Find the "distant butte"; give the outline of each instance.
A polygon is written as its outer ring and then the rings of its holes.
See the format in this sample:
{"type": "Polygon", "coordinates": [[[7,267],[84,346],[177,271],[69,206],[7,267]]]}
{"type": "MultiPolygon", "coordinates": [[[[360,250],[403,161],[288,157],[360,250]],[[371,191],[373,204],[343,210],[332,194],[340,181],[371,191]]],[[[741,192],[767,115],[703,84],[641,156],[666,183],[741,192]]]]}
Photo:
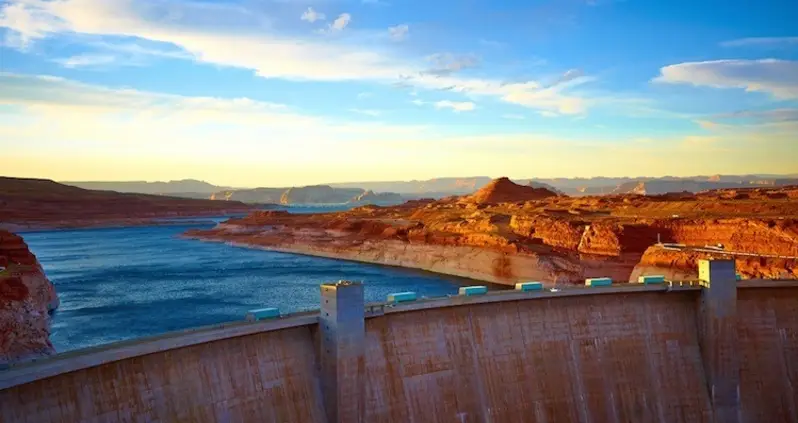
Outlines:
{"type": "Polygon", "coordinates": [[[480,204],[492,204],[527,201],[540,200],[552,197],[556,197],[558,194],[546,188],[537,188],[530,186],[525,186],[516,184],[506,177],[502,177],[494,180],[473,194],[468,196],[464,197],[464,201],[480,204]]]}

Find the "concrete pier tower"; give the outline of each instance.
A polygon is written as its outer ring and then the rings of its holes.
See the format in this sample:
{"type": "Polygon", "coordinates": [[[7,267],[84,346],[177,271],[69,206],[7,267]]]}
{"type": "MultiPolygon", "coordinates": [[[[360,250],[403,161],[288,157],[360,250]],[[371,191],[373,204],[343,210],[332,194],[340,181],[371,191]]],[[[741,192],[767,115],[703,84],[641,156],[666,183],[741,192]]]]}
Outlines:
{"type": "Polygon", "coordinates": [[[321,338],[320,349],[321,383],[328,423],[364,423],[365,411],[365,363],[364,358],[365,332],[363,284],[354,282],[341,281],[334,284],[321,284],[320,331],[321,338]]]}
{"type": "Polygon", "coordinates": [[[699,265],[699,278],[703,285],[701,311],[703,324],[701,346],[706,372],[708,388],[715,423],[741,423],[739,344],[737,326],[737,280],[734,260],[700,260],[699,265]]]}

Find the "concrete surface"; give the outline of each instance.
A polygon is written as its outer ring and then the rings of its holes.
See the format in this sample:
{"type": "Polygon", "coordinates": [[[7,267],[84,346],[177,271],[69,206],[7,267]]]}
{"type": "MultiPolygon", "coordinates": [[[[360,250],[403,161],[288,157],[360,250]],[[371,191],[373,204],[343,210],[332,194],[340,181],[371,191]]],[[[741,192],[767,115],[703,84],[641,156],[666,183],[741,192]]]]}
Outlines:
{"type": "MultiPolygon", "coordinates": [[[[713,407],[702,350],[701,298],[707,291],[686,285],[673,287],[618,285],[608,288],[581,288],[553,293],[505,293],[414,302],[390,307],[374,306],[365,321],[364,420],[368,422],[592,422],[719,422],[713,407]]],[[[118,421],[277,422],[327,422],[321,385],[317,314],[175,334],[72,353],[0,372],[0,422],[114,422],[118,421]]],[[[737,291],[737,356],[739,364],[740,422],[797,422],[798,344],[798,283],[776,282],[757,287],[747,280],[737,291]]]]}

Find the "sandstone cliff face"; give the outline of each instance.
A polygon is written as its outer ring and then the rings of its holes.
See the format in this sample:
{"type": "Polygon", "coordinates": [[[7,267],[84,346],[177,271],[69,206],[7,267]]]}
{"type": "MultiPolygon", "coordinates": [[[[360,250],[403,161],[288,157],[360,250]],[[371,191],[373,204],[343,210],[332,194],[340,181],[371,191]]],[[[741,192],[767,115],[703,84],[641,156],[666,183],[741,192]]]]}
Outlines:
{"type": "Polygon", "coordinates": [[[59,303],[54,287],[45,276],[42,268],[20,236],[0,230],[0,365],[29,360],[39,357],[54,354],[54,349],[49,339],[49,329],[50,319],[48,313],[58,307],[59,303]]]}
{"type": "MultiPolygon", "coordinates": [[[[644,254],[632,272],[631,278],[635,279],[641,275],[662,275],[671,280],[696,280],[698,276],[698,261],[702,259],[719,258],[727,258],[731,257],[720,253],[714,253],[695,251],[680,251],[668,250],[657,247],[651,247],[644,254]]],[[[736,263],[737,272],[744,279],[798,279],[798,260],[769,257],[738,256],[733,256],[736,263]]]]}
{"type": "Polygon", "coordinates": [[[346,203],[352,198],[363,193],[362,189],[333,188],[325,185],[310,186],[294,188],[290,188],[283,193],[280,200],[280,204],[329,204],[346,203]]]}
{"type": "MultiPolygon", "coordinates": [[[[529,187],[519,190],[500,180],[495,182],[485,196],[488,202],[474,201],[474,196],[412,202],[390,207],[366,206],[345,212],[314,215],[292,215],[288,213],[260,212],[243,219],[233,219],[213,230],[191,234],[202,239],[239,242],[266,248],[412,267],[474,277],[488,281],[508,284],[536,278],[547,283],[579,283],[586,277],[608,276],[618,281],[634,279],[642,272],[681,274],[677,279],[693,277],[683,271],[695,272],[696,259],[651,255],[648,251],[657,241],[683,243],[695,248],[723,243],[728,252],[798,256],[798,204],[790,189],[725,191],[695,194],[671,194],[658,196],[566,197],[547,194],[541,199],[525,200],[529,187]],[[499,197],[506,202],[493,203],[499,197]]],[[[757,258],[741,258],[739,262],[745,276],[753,277],[792,277],[794,267],[790,262],[757,258]]]]}

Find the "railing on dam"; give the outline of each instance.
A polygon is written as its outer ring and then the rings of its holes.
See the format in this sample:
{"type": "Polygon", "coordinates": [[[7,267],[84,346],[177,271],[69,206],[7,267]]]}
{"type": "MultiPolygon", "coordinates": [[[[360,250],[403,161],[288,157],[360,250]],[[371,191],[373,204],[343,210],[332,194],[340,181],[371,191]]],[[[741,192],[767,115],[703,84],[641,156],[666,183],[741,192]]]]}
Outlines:
{"type": "Polygon", "coordinates": [[[735,281],[733,262],[713,261],[705,281],[651,285],[631,284],[523,292],[511,291],[393,303],[363,304],[361,284],[323,285],[321,310],[261,321],[224,324],[77,351],[0,371],[0,422],[93,421],[417,422],[550,422],[554,421],[627,422],[797,422],[798,340],[798,283],[786,281],[735,281]]]}

